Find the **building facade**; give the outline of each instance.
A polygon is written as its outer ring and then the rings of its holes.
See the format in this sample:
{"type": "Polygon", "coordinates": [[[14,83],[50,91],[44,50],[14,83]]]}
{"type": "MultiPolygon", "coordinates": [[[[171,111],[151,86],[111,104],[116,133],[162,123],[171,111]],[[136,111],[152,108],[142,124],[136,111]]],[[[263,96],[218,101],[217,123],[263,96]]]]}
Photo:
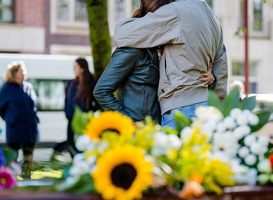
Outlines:
{"type": "MultiPolygon", "coordinates": [[[[62,54],[69,55],[90,55],[91,49],[89,41],[89,31],[84,0],[0,0],[0,53],[62,54]]],[[[273,3],[266,4],[261,0],[248,0],[249,6],[248,12],[249,28],[249,71],[250,93],[273,93],[271,74],[273,73],[273,69],[271,66],[273,63],[273,28],[272,24],[273,18],[273,3]]],[[[229,81],[238,80],[244,81],[244,73],[243,68],[245,48],[244,47],[244,38],[242,33],[243,9],[243,0],[207,0],[208,4],[211,6],[218,16],[221,22],[224,34],[224,41],[228,52],[229,74],[229,81]]],[[[133,10],[138,7],[139,0],[108,0],[108,14],[110,34],[114,35],[115,24],[120,20],[130,16],[133,10]]]]}

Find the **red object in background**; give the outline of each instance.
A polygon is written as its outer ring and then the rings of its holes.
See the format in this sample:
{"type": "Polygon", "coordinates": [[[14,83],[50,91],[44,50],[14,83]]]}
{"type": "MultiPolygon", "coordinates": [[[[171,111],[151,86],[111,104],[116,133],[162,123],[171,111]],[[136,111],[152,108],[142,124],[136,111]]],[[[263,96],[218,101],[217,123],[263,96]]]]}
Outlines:
{"type": "Polygon", "coordinates": [[[273,155],[272,153],[269,157],[269,160],[271,164],[272,167],[273,165],[273,155]]]}

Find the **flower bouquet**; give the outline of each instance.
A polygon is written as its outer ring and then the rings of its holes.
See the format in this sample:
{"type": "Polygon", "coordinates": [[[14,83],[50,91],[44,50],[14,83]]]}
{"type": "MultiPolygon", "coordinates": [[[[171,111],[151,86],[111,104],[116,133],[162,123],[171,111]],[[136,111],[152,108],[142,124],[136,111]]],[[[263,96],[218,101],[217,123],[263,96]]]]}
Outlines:
{"type": "Polygon", "coordinates": [[[267,122],[270,113],[262,112],[255,114],[252,111],[255,106],[255,98],[248,98],[240,102],[238,89],[235,89],[227,96],[223,106],[215,93],[211,92],[209,96],[209,107],[201,107],[196,110],[196,118],[190,120],[177,111],[175,118],[177,130],[163,128],[159,125],[154,123],[148,116],[144,122],[134,123],[130,118],[114,111],[83,113],[76,107],[73,122],[74,130],[80,134],[77,139],[76,146],[82,153],[76,154],[63,182],[57,186],[58,190],[79,193],[100,193],[104,199],[140,199],[143,193],[156,192],[162,190],[175,191],[174,193],[182,198],[200,197],[205,192],[214,192],[221,195],[223,187],[238,184],[254,184],[259,183],[264,184],[272,180],[272,174],[269,154],[270,144],[267,138],[252,136],[252,132],[257,130],[267,122]]]}

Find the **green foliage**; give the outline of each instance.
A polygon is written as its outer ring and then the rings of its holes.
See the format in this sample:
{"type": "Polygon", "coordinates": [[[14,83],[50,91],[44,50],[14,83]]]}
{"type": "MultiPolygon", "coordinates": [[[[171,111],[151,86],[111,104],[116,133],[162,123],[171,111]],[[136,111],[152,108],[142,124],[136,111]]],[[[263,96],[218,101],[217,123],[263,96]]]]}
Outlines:
{"type": "Polygon", "coordinates": [[[180,133],[182,129],[188,126],[190,126],[190,125],[192,122],[189,118],[185,116],[181,113],[178,111],[177,111],[173,114],[175,114],[175,122],[177,127],[178,133],[180,133]]]}
{"type": "MultiPolygon", "coordinates": [[[[230,112],[233,108],[238,108],[242,110],[246,109],[251,111],[255,108],[256,102],[256,97],[247,97],[241,101],[239,95],[239,91],[237,87],[236,87],[225,97],[223,105],[221,103],[219,97],[212,91],[209,92],[208,103],[209,106],[213,106],[217,108],[223,113],[224,117],[228,116],[230,112]]],[[[251,126],[251,131],[253,132],[257,131],[261,128],[267,123],[271,113],[268,111],[260,111],[255,113],[258,116],[259,120],[259,124],[255,126],[251,126]]]]}
{"type": "Polygon", "coordinates": [[[13,161],[16,159],[18,153],[16,153],[18,152],[10,148],[5,147],[7,148],[2,148],[3,153],[5,157],[6,163],[6,165],[8,165],[13,161]]]}
{"type": "Polygon", "coordinates": [[[77,106],[76,105],[75,110],[72,121],[72,127],[75,132],[80,134],[84,131],[87,124],[93,116],[93,112],[92,111],[86,112],[81,111],[81,109],[77,106]]]}

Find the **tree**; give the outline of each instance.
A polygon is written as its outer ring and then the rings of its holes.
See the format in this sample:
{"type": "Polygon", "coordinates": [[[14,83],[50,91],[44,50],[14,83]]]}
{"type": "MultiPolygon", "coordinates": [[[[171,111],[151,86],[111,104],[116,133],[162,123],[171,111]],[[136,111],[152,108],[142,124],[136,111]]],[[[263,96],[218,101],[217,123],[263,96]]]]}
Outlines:
{"type": "Polygon", "coordinates": [[[108,22],[107,4],[107,0],[85,0],[86,5],[87,9],[89,26],[90,32],[90,41],[92,49],[92,53],[94,65],[95,75],[97,79],[100,77],[111,58],[112,50],[111,39],[109,31],[108,22]]]}

